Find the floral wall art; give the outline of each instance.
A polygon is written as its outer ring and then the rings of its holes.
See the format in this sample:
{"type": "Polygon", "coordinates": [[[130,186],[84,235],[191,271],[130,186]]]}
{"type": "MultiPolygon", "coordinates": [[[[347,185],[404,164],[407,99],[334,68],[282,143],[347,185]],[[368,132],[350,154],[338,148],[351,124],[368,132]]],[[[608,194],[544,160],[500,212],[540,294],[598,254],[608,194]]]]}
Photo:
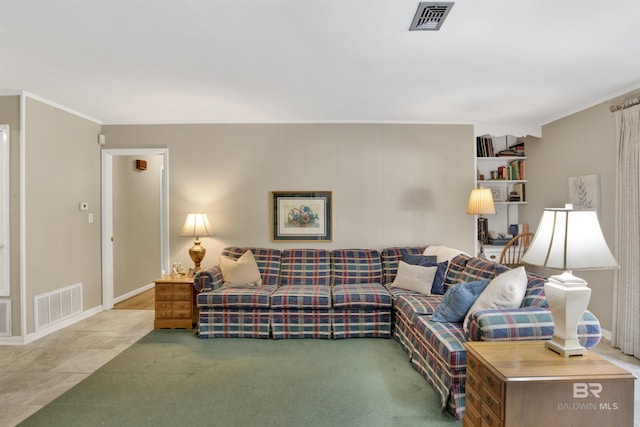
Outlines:
{"type": "Polygon", "coordinates": [[[568,178],[569,190],[569,202],[573,204],[574,208],[579,209],[594,209],[599,212],[600,210],[600,176],[596,174],[588,175],[570,177],[568,178]]]}
{"type": "Polygon", "coordinates": [[[272,203],[272,241],[284,240],[309,241],[331,241],[331,192],[311,192],[275,191],[271,193],[272,203]]]}

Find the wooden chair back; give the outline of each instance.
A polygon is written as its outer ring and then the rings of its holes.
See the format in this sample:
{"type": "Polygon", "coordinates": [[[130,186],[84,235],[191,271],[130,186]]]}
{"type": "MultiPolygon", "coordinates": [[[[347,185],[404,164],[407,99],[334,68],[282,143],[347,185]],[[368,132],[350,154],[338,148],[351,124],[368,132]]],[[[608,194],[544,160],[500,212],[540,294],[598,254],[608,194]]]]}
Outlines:
{"type": "Polygon", "coordinates": [[[505,246],[501,254],[499,262],[500,263],[512,268],[523,265],[521,258],[530,244],[534,235],[533,233],[522,233],[513,237],[505,246]]]}

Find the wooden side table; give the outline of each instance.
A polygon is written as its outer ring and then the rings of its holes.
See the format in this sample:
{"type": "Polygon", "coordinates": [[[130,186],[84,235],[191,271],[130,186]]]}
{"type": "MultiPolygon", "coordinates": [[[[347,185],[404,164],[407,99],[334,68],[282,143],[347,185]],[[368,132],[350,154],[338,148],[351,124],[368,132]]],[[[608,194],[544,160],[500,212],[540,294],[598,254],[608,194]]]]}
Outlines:
{"type": "Polygon", "coordinates": [[[197,320],[197,315],[194,302],[195,295],[193,285],[193,276],[167,276],[155,280],[155,316],[154,329],[167,328],[179,328],[192,329],[197,320]]]}
{"type": "Polygon", "coordinates": [[[590,352],[585,355],[565,358],[545,348],[544,341],[510,341],[506,342],[469,342],[464,344],[467,350],[466,400],[463,427],[498,426],[518,427],[564,426],[633,426],[634,406],[634,375],[590,352]]]}

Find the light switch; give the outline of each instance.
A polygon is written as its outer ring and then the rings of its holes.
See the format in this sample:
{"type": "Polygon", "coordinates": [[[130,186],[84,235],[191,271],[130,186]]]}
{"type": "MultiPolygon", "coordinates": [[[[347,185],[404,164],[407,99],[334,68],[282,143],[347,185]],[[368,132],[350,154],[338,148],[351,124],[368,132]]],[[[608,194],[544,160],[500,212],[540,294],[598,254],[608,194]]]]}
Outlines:
{"type": "Polygon", "coordinates": [[[88,223],[93,223],[94,221],[94,217],[93,213],[88,213],[88,223]]]}

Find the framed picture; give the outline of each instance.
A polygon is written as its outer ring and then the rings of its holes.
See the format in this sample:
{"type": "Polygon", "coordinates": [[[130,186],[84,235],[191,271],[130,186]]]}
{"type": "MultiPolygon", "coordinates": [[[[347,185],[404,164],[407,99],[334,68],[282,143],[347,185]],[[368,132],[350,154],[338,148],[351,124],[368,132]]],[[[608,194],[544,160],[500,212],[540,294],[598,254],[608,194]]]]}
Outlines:
{"type": "Polygon", "coordinates": [[[580,176],[568,177],[569,197],[569,202],[573,204],[574,208],[583,209],[595,209],[599,215],[600,207],[600,176],[595,174],[580,176]]]}
{"type": "Polygon", "coordinates": [[[331,197],[332,193],[328,191],[272,191],[271,195],[272,215],[272,241],[331,241],[332,237],[331,233],[332,229],[331,219],[332,209],[331,197]]]}
{"type": "Polygon", "coordinates": [[[505,197],[503,193],[504,189],[500,186],[496,186],[494,187],[490,186],[486,186],[487,189],[488,187],[491,191],[494,202],[498,202],[505,201],[505,197]]]}

